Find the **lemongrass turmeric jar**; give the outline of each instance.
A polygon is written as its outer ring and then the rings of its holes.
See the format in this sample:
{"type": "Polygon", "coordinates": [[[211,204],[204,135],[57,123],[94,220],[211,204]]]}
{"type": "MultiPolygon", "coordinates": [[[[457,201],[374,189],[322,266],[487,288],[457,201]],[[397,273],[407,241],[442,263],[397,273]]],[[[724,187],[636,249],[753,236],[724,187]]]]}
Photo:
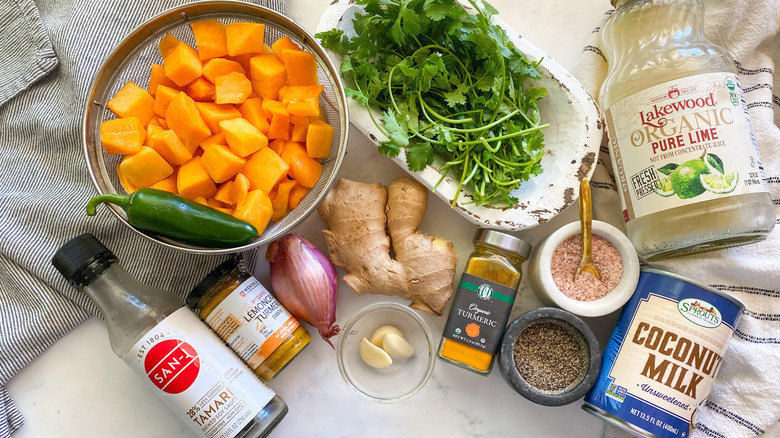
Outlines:
{"type": "Polygon", "coordinates": [[[243,261],[231,257],[208,274],[186,297],[186,302],[249,366],[257,374],[268,382],[279,372],[310,342],[311,336],[300,322],[288,312],[264,286],[244,268],[243,261]]]}
{"type": "Polygon", "coordinates": [[[769,196],[757,147],[733,59],[727,50],[711,43],[702,32],[704,7],[701,0],[611,0],[616,9],[601,28],[603,52],[610,66],[600,92],[600,105],[604,113],[612,163],[618,185],[628,236],[642,259],[653,260],[763,240],[775,226],[775,210],[769,196]]]}
{"type": "Polygon", "coordinates": [[[513,306],[522,275],[521,266],[531,252],[531,245],[524,241],[511,235],[493,230],[478,229],[473,240],[475,249],[468,259],[444,329],[438,355],[444,361],[483,375],[488,375],[491,371],[495,355],[500,346],[505,328],[513,306]]]}

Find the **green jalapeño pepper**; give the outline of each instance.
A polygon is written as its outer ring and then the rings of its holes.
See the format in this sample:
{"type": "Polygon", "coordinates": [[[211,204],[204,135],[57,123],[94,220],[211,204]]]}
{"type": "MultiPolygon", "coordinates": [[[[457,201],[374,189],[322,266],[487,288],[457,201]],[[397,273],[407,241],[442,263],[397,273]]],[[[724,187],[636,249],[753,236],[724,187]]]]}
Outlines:
{"type": "Polygon", "coordinates": [[[128,222],[136,228],[154,233],[193,245],[212,248],[226,248],[245,245],[253,241],[258,234],[256,228],[250,224],[222,212],[189,200],[169,192],[145,187],[129,195],[105,194],[93,197],[87,204],[86,211],[89,216],[95,215],[97,205],[104,203],[115,204],[126,212],[128,222]]]}

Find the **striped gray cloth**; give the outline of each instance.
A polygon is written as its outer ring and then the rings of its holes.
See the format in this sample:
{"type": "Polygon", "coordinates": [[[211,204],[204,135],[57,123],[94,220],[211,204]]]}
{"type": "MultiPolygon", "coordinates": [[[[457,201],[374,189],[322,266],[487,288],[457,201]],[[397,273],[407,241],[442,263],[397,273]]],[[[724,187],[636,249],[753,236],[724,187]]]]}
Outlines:
{"type": "MultiPolygon", "coordinates": [[[[716,380],[706,401],[698,410],[700,416],[690,437],[734,438],[759,436],[780,437],[780,364],[780,261],[780,219],[767,240],[760,243],[652,263],[651,267],[673,272],[709,285],[735,297],[745,304],[747,311],[738,324],[716,380]]],[[[780,77],[773,73],[780,60],[780,0],[703,0],[705,8],[704,33],[713,42],[728,49],[734,56],[750,118],[756,135],[771,197],[775,206],[780,205],[780,101],[776,90],[780,89],[780,77]]],[[[594,217],[622,228],[623,222],[608,147],[602,146],[596,170],[591,182],[593,189],[594,217]]],[[[583,54],[573,72],[594,96],[598,95],[607,70],[607,60],[604,55],[599,25],[587,42],[583,54]]],[[[629,435],[609,425],[606,430],[605,438],[623,438],[629,435]]]]}
{"type": "MultiPolygon", "coordinates": [[[[53,254],[63,243],[81,233],[91,232],[115,252],[124,266],[139,280],[184,295],[199,279],[220,262],[221,258],[180,253],[146,241],[129,230],[105,210],[93,218],[86,218],[84,207],[88,199],[96,193],[88,175],[81,147],[81,116],[90,84],[102,61],[119,41],[134,28],[155,14],[185,2],[178,0],[157,0],[153,2],[65,0],[0,0],[0,170],[0,371],[0,438],[6,438],[23,424],[23,419],[4,386],[13,376],[67,332],[98,311],[86,296],[71,288],[50,263],[53,254]]],[[[266,0],[258,2],[283,13],[286,9],[286,0],[266,0]]]]}

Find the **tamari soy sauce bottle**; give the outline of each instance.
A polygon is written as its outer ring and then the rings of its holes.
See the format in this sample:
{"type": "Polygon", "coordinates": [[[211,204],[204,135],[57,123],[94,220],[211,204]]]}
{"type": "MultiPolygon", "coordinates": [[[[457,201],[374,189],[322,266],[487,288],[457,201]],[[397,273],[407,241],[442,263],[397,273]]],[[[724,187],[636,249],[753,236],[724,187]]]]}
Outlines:
{"type": "Polygon", "coordinates": [[[172,293],[147,286],[134,279],[119,265],[117,257],[91,234],[83,234],[69,241],[58,250],[52,260],[53,265],[74,287],[87,294],[100,310],[106,322],[110,344],[116,355],[123,359],[171,409],[201,437],[250,438],[267,436],[289,410],[286,403],[259,380],[233,352],[172,293]]]}

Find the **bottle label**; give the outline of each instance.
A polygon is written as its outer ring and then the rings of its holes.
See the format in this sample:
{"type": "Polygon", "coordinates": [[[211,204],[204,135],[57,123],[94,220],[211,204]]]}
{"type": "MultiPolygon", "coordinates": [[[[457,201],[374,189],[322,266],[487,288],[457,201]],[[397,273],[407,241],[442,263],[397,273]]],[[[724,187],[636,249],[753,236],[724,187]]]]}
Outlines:
{"type": "Polygon", "coordinates": [[[468,345],[494,355],[501,341],[516,295],[518,290],[473,275],[464,273],[461,278],[443,334],[444,337],[460,343],[468,345]]]}
{"type": "Polygon", "coordinates": [[[160,396],[171,409],[201,437],[212,438],[233,438],[248,424],[252,421],[274,396],[274,392],[265,386],[188,308],[183,307],[167,317],[139,340],[123,359],[134,371],[150,384],[156,394],[160,396]]]}
{"type": "Polygon", "coordinates": [[[610,145],[612,162],[620,189],[624,220],[627,221],[663,210],[729,196],[768,191],[754,133],[751,128],[747,109],[737,75],[729,73],[706,73],[667,82],[636,93],[617,102],[604,112],[610,145]]]}
{"type": "Polygon", "coordinates": [[[256,368],[274,351],[301,325],[255,277],[250,277],[229,294],[208,316],[205,321],[223,340],[227,342],[252,369],[256,368]]]}

